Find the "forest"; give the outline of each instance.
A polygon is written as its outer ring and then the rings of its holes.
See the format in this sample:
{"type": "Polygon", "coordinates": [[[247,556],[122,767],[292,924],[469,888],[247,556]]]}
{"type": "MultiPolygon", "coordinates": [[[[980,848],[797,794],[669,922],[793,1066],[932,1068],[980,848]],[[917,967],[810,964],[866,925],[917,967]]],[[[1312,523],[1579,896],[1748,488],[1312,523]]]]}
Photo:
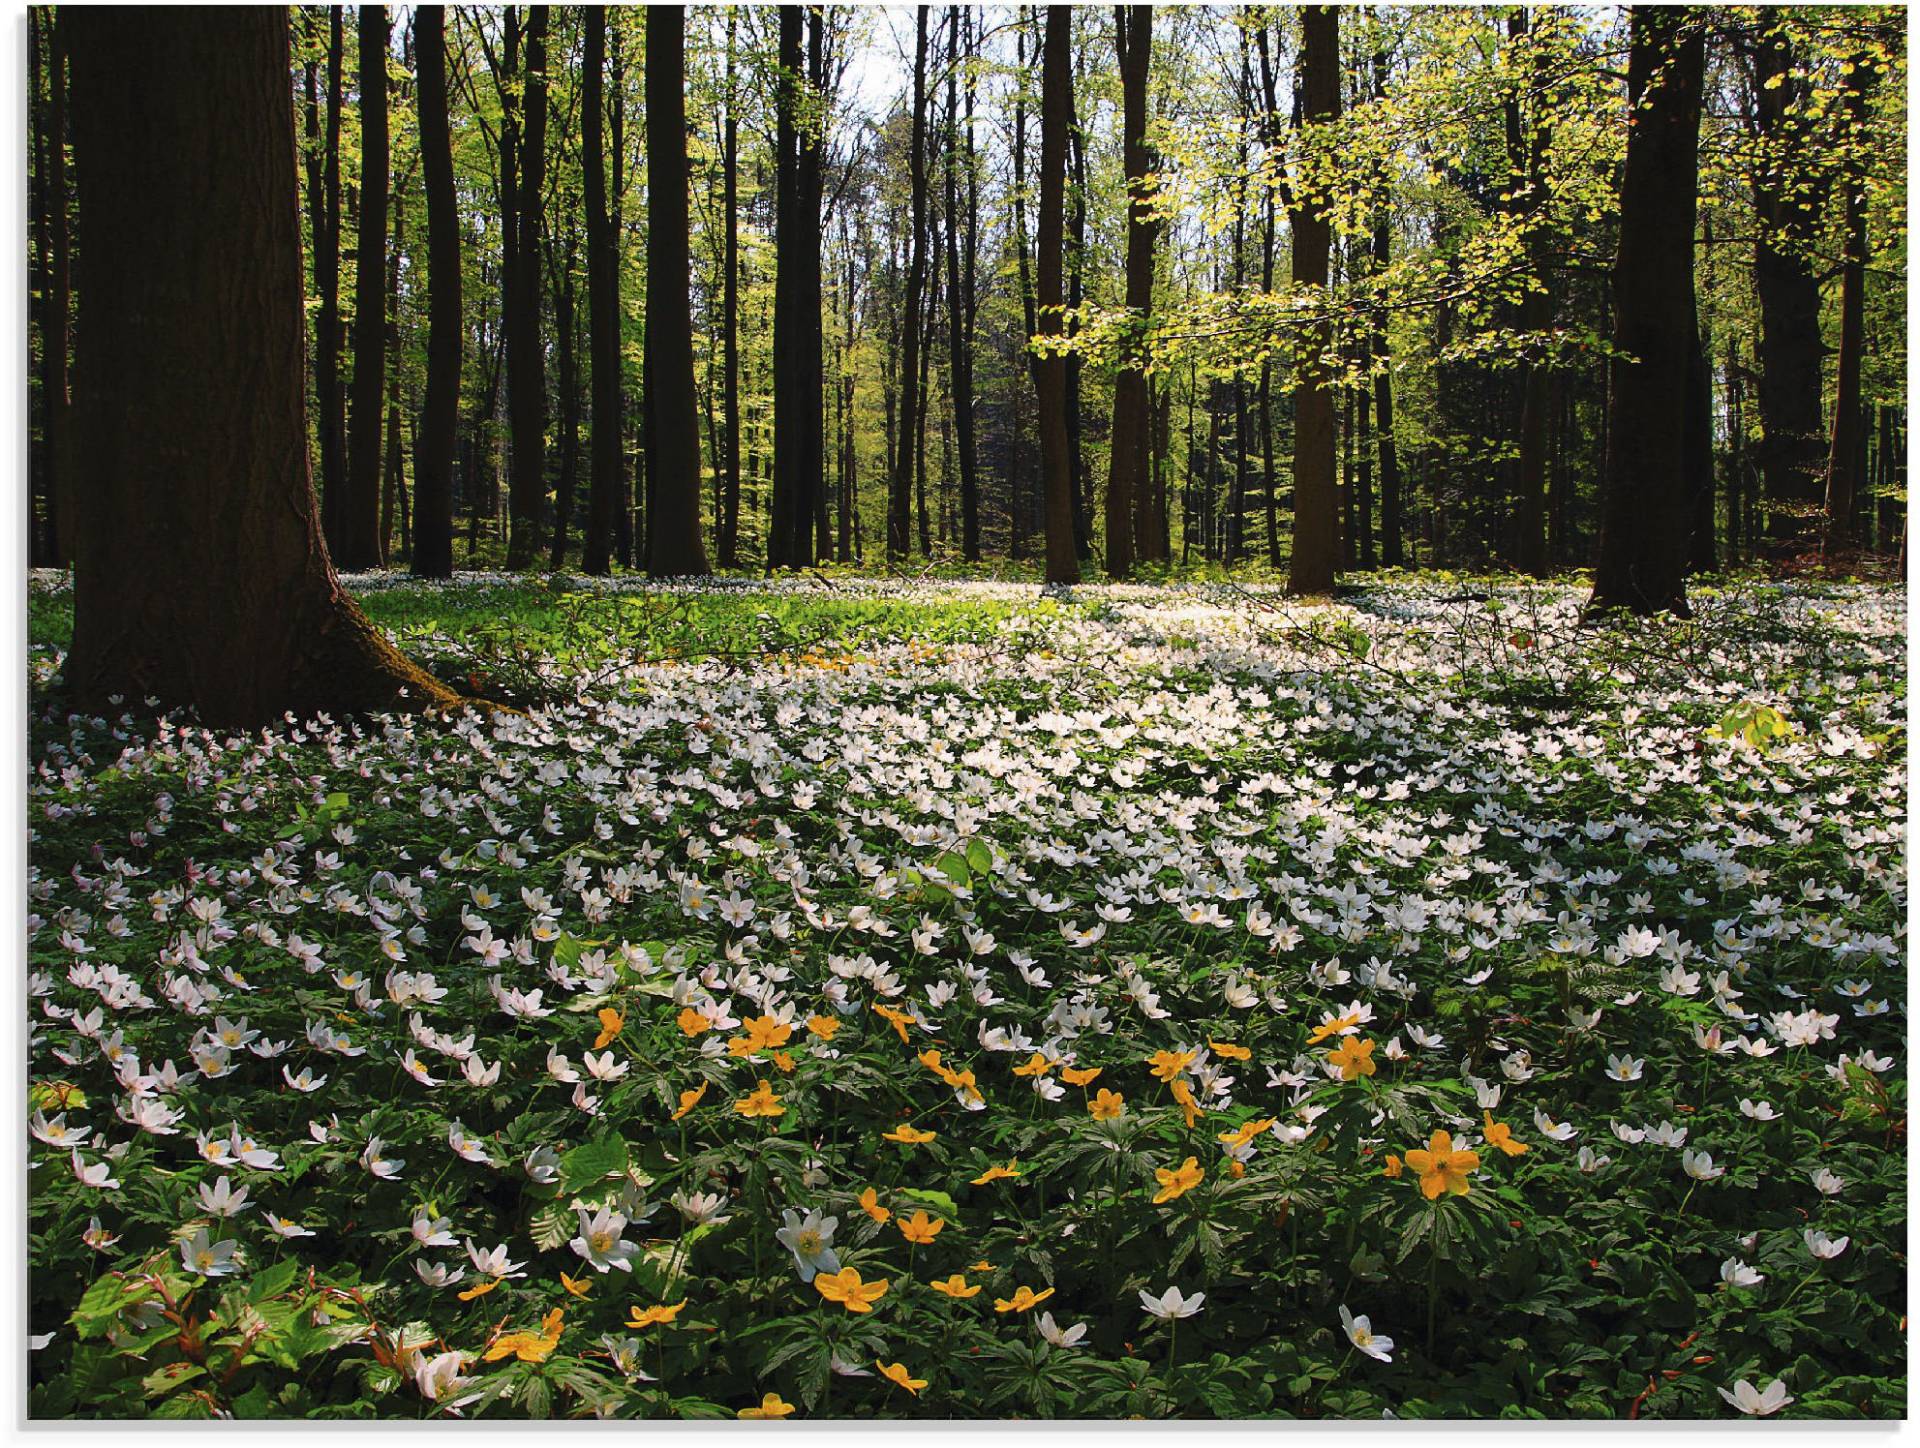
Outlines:
{"type": "Polygon", "coordinates": [[[1906,11],[1899,6],[65,6],[26,13],[25,472],[23,1416],[37,1420],[720,1420],[1236,1420],[1898,1420],[1907,1409],[1906,11]]]}

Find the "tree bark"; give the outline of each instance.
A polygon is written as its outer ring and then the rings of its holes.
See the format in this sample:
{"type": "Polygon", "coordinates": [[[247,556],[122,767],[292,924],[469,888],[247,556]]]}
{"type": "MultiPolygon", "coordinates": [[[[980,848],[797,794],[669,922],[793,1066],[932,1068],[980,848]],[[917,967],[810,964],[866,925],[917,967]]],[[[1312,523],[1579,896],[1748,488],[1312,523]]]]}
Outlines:
{"type": "Polygon", "coordinates": [[[386,358],[386,221],[389,181],[389,151],[386,60],[389,34],[385,5],[359,6],[358,24],[361,148],[354,326],[354,355],[345,505],[336,560],[341,569],[360,570],[380,565],[379,497],[382,456],[382,413],[386,358]]]}
{"type": "Polygon", "coordinates": [[[330,548],[341,546],[347,507],[347,448],[344,391],[339,374],[344,332],[340,314],[341,155],[344,55],[344,6],[329,9],[326,148],[324,166],[324,227],[315,218],[314,265],[321,304],[316,322],[315,388],[319,417],[323,520],[330,548]]]}
{"type": "Polygon", "coordinates": [[[64,675],[80,707],[117,711],[116,699],[190,707],[216,727],[257,728],[283,714],[456,705],[458,697],[395,653],[338,585],[320,534],[306,450],[302,266],[287,8],[75,7],[61,17],[70,30],[80,230],[79,455],[74,638],[64,675]]]}
{"type": "Polygon", "coordinates": [[[513,220],[518,232],[506,285],[507,387],[511,445],[508,506],[509,526],[507,566],[512,569],[528,568],[540,554],[545,484],[544,430],[546,418],[544,359],[541,337],[541,238],[544,204],[547,105],[546,56],[549,10],[544,4],[527,6],[517,203],[513,220]]]}
{"type": "Polygon", "coordinates": [[[646,440],[647,572],[655,578],[709,573],[700,524],[700,459],[689,293],[689,213],[684,84],[684,7],[658,4],[646,10],[646,74],[648,189],[646,384],[643,410],[646,440]]]}
{"type": "Polygon", "coordinates": [[[1845,226],[1840,305],[1841,317],[1833,421],[1826,473],[1825,540],[1827,548],[1845,548],[1860,542],[1854,517],[1865,447],[1865,415],[1861,400],[1861,364],[1864,341],[1864,273],[1867,254],[1867,227],[1863,147],[1867,146],[1865,109],[1874,73],[1866,56],[1856,56],[1847,78],[1843,100],[1844,132],[1849,144],[1845,176],[1845,226]]]}
{"type": "Polygon", "coordinates": [[[1151,309],[1156,226],[1151,217],[1147,189],[1152,160],[1145,141],[1151,44],[1152,6],[1136,5],[1115,7],[1115,31],[1123,98],[1123,158],[1129,196],[1126,262],[1126,301],[1130,323],[1140,331],[1116,376],[1108,492],[1104,511],[1108,576],[1123,579],[1132,569],[1137,550],[1150,558],[1156,550],[1148,472],[1151,428],[1144,337],[1151,309]]]}
{"type": "Polygon", "coordinates": [[[589,576],[610,574],[622,476],[619,276],[617,242],[607,200],[604,135],[607,12],[598,6],[585,9],[584,79],[582,133],[587,241],[589,347],[593,396],[588,518],[583,547],[583,569],[589,576]]]}
{"type": "Polygon", "coordinates": [[[740,475],[740,389],[738,343],[738,96],[736,73],[737,16],[729,9],[727,23],[723,175],[724,236],[723,283],[723,432],[720,468],[724,480],[719,535],[719,563],[722,568],[738,566],[740,475]]]}
{"type": "Polygon", "coordinates": [[[1590,612],[1621,607],[1639,615],[1688,612],[1684,581],[1688,549],[1688,482],[1684,446],[1689,356],[1696,338],[1693,255],[1705,46],[1702,20],[1692,7],[1633,6],[1629,68],[1630,127],[1621,194],[1618,252],[1612,273],[1615,322],[1600,544],[1590,612]]]}
{"type": "MultiPolygon", "coordinates": [[[[1300,596],[1331,593],[1338,559],[1334,408],[1325,354],[1331,345],[1331,326],[1325,321],[1308,325],[1298,366],[1300,381],[1296,384],[1294,467],[1295,509],[1288,591],[1300,596]]],[[[1304,117],[1307,125],[1332,123],[1340,113],[1338,11],[1332,6],[1308,6],[1302,12],[1304,39],[1302,64],[1304,117]]],[[[1290,209],[1293,244],[1292,271],[1295,284],[1326,290],[1331,231],[1327,214],[1309,203],[1290,209]]]]}
{"type": "MultiPolygon", "coordinates": [[[[1063,244],[1068,135],[1072,115],[1071,6],[1046,6],[1042,65],[1041,148],[1038,205],[1037,276],[1038,337],[1051,339],[1063,332],[1063,244]]],[[[1050,584],[1076,584],[1080,578],[1074,531],[1073,492],[1067,411],[1067,358],[1057,348],[1044,351],[1039,362],[1039,426],[1044,484],[1046,549],[1045,580],[1050,584]]]]}
{"type": "Polygon", "coordinates": [[[971,182],[974,165],[972,126],[974,81],[969,70],[966,116],[963,125],[959,110],[958,77],[964,52],[960,28],[970,12],[959,6],[950,11],[948,102],[950,137],[946,169],[946,252],[948,276],[949,368],[953,424],[958,457],[962,553],[965,561],[976,562],[980,556],[978,476],[973,407],[972,349],[974,304],[972,294],[974,240],[977,234],[977,218],[962,211],[959,169],[964,166],[971,182]],[[962,268],[963,234],[968,263],[962,268]]]}
{"type": "Polygon", "coordinates": [[[905,560],[911,545],[913,483],[919,427],[920,399],[918,389],[921,316],[924,280],[927,196],[924,155],[928,5],[917,5],[913,77],[913,108],[909,142],[910,230],[906,282],[901,321],[902,332],[898,446],[895,450],[889,489],[888,548],[891,559],[905,560]]]}
{"type": "Polygon", "coordinates": [[[453,571],[453,478],[463,347],[461,247],[449,128],[443,6],[419,6],[414,19],[420,141],[428,227],[428,335],[426,392],[415,460],[412,572],[419,577],[450,579],[453,571]]]}

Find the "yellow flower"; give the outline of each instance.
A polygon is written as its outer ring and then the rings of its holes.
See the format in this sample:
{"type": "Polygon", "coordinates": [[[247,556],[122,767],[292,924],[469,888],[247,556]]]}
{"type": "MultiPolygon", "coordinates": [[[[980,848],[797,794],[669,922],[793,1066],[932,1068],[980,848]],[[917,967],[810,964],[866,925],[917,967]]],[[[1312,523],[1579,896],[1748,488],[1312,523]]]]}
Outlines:
{"type": "Polygon", "coordinates": [[[878,1204],[877,1190],[870,1185],[861,1194],[858,1200],[860,1206],[873,1221],[884,1224],[892,1215],[890,1210],[878,1204]]]}
{"type": "Polygon", "coordinates": [[[783,1114],[786,1108],[779,1104],[780,1098],[772,1092],[770,1084],[762,1078],[758,1083],[754,1092],[746,1097],[738,1099],[733,1103],[733,1110],[746,1117],[777,1117],[783,1114]]]}
{"type": "Polygon", "coordinates": [[[1015,1076],[1031,1077],[1044,1076],[1049,1073],[1053,1065],[1043,1054],[1036,1052],[1031,1055],[1026,1063],[1013,1069],[1015,1076]]]}
{"type": "Polygon", "coordinates": [[[1251,1058],[1251,1049],[1232,1043],[1226,1043],[1209,1040],[1208,1045],[1216,1054],[1226,1059],[1243,1061],[1251,1058]]]}
{"type": "Polygon", "coordinates": [[[671,1305],[657,1305],[643,1309],[637,1306],[631,1307],[627,1326],[636,1329],[642,1329],[655,1324],[671,1324],[686,1304],[686,1298],[679,1303],[671,1305]]]}
{"type": "Polygon", "coordinates": [[[933,1290],[951,1298],[963,1300],[976,1296],[983,1290],[981,1285],[969,1284],[962,1275],[956,1273],[943,1280],[935,1280],[929,1284],[933,1290]]]}
{"type": "Polygon", "coordinates": [[[1396,1179],[1403,1174],[1404,1166],[1401,1156],[1389,1153],[1385,1159],[1384,1174],[1391,1179],[1396,1179]]]}
{"type": "Polygon", "coordinates": [[[616,1009],[610,1007],[599,1010],[598,1017],[601,1029],[594,1043],[593,1050],[601,1050],[618,1037],[624,1027],[624,1015],[616,1009]]]}
{"type": "Polygon", "coordinates": [[[1020,1285],[1011,1299],[995,1299],[995,1311],[1002,1313],[1026,1311],[1051,1297],[1057,1289],[1049,1288],[1037,1293],[1030,1287],[1020,1285]]]}
{"type": "Polygon", "coordinates": [[[678,1121],[688,1114],[703,1098],[707,1091],[709,1083],[703,1083],[698,1089],[680,1092],[678,1109],[672,1114],[671,1120],[678,1121]]]}
{"type": "Polygon", "coordinates": [[[981,1273],[990,1272],[995,1270],[994,1265],[990,1261],[982,1260],[968,1266],[968,1271],[981,1273]]]}
{"type": "Polygon", "coordinates": [[[727,1048],[729,1056],[736,1059],[742,1059],[753,1054],[757,1048],[749,1037],[742,1036],[730,1038],[727,1044],[727,1048]]]}
{"type": "Polygon", "coordinates": [[[1098,1067],[1086,1068],[1062,1067],[1061,1078],[1066,1084],[1078,1087],[1090,1085],[1101,1073],[1103,1068],[1098,1067]]]}
{"type": "Polygon", "coordinates": [[[1313,1046],[1333,1035],[1339,1034],[1360,1023],[1358,1013],[1339,1016],[1313,1029],[1308,1038],[1307,1045],[1313,1046]]]}
{"type": "Polygon", "coordinates": [[[1249,1145],[1255,1137],[1272,1128],[1277,1123],[1275,1118],[1256,1118],[1248,1121],[1238,1128],[1230,1131],[1219,1133],[1217,1140],[1230,1147],[1237,1148],[1249,1145]]]}
{"type": "Polygon", "coordinates": [[[553,1352],[562,1333],[563,1309],[555,1307],[544,1317],[540,1333],[520,1332],[506,1334],[497,1339],[484,1355],[484,1361],[491,1362],[512,1355],[525,1362],[537,1363],[545,1361],[553,1352]]]}
{"type": "Polygon", "coordinates": [[[764,1015],[744,1021],[745,1035],[753,1050],[777,1048],[785,1045],[793,1034],[793,1027],[769,1015],[764,1015]]]}
{"type": "Polygon", "coordinates": [[[1238,1160],[1233,1160],[1228,1163],[1229,1176],[1237,1180],[1244,1177],[1246,1170],[1245,1164],[1238,1160]]]}
{"type": "Polygon", "coordinates": [[[1176,1169],[1156,1168],[1155,1175],[1162,1188],[1152,1199],[1155,1205],[1179,1198],[1203,1179],[1204,1169],[1198,1166],[1196,1157],[1190,1156],[1176,1169]]]}
{"type": "Polygon", "coordinates": [[[886,1378],[915,1395],[928,1384],[928,1380],[912,1378],[905,1366],[899,1363],[885,1364],[876,1358],[875,1364],[886,1378]]]}
{"type": "Polygon", "coordinates": [[[1182,1109],[1185,1126],[1189,1129],[1193,1127],[1200,1113],[1200,1109],[1191,1087],[1184,1079],[1176,1079],[1171,1084],[1171,1093],[1182,1109]]]}
{"type": "Polygon", "coordinates": [[[577,1298],[583,1298],[588,1295],[593,1284],[591,1280],[571,1278],[563,1269],[560,1274],[562,1285],[568,1293],[577,1298]]]}
{"type": "Polygon", "coordinates": [[[1478,1154],[1473,1151],[1454,1151],[1451,1134],[1444,1129],[1432,1132],[1428,1148],[1409,1150],[1405,1155],[1405,1164],[1419,1174],[1422,1193],[1428,1199],[1436,1199],[1444,1193],[1463,1195],[1470,1190],[1467,1176],[1480,1165],[1478,1154]]]}
{"type": "Polygon", "coordinates": [[[777,1392],[768,1392],[763,1397],[761,1404],[757,1407],[738,1410],[736,1417],[743,1420],[768,1419],[778,1419],[791,1415],[795,1410],[795,1405],[785,1402],[777,1392]]]}
{"type": "Polygon", "coordinates": [[[1020,1175],[1016,1158],[1005,1166],[990,1165],[982,1175],[971,1180],[973,1185],[985,1185],[997,1180],[1016,1178],[1020,1175]]]}
{"type": "Polygon", "coordinates": [[[1107,1088],[1101,1088],[1095,1097],[1088,1104],[1088,1111],[1097,1120],[1109,1120],[1117,1118],[1125,1112],[1124,1096],[1107,1088]]]}
{"type": "Polygon", "coordinates": [[[930,1244],[946,1224],[943,1218],[929,1218],[925,1210],[916,1210],[912,1217],[897,1219],[897,1226],[909,1242],[920,1244],[930,1244]]]}
{"type": "Polygon", "coordinates": [[[875,1013],[880,1015],[892,1025],[903,1045],[909,1041],[906,1026],[913,1019],[909,1014],[896,1008],[883,1005],[876,1002],[872,1008],[875,1013]]]}
{"type": "Polygon", "coordinates": [[[688,1038],[695,1038],[713,1028],[711,1022],[700,1012],[690,1006],[682,1009],[677,1018],[679,1028],[688,1038]]]}
{"type": "Polygon", "coordinates": [[[930,1071],[944,1078],[949,1074],[948,1069],[942,1065],[942,1053],[938,1048],[928,1047],[917,1053],[916,1059],[930,1071]]]}
{"type": "Polygon", "coordinates": [[[1164,1082],[1170,1082],[1190,1065],[1197,1058],[1197,1051],[1175,1052],[1163,1049],[1155,1052],[1149,1059],[1155,1077],[1164,1082]]]}
{"type": "Polygon", "coordinates": [[[791,1054],[785,1051],[774,1051],[770,1053],[770,1058],[777,1068],[784,1074],[791,1074],[795,1068],[795,1063],[791,1054]]]}
{"type": "MultiPolygon", "coordinates": [[[[809,1033],[823,1041],[830,1042],[842,1024],[837,1018],[823,1015],[811,1015],[806,1022],[809,1033]]],[[[792,1411],[790,1405],[787,1411],[792,1411]]]]}
{"type": "Polygon", "coordinates": [[[985,1100],[978,1089],[974,1071],[969,1069],[964,1071],[943,1073],[946,1084],[965,1095],[969,1099],[975,1101],[985,1100]]]}
{"type": "Polygon", "coordinates": [[[1510,1126],[1494,1122],[1489,1111],[1483,1111],[1485,1126],[1484,1134],[1487,1143],[1509,1156],[1516,1156],[1524,1153],[1530,1149],[1528,1144],[1514,1140],[1510,1126]]]}
{"type": "Polygon", "coordinates": [[[893,1132],[885,1133],[882,1138],[904,1144],[923,1144],[936,1138],[938,1132],[918,1130],[909,1124],[903,1124],[893,1132]]]}
{"type": "Polygon", "coordinates": [[[1339,1047],[1329,1053],[1328,1059],[1331,1064],[1338,1068],[1343,1080],[1350,1081],[1362,1076],[1373,1076],[1376,1072],[1376,1065],[1372,1059],[1375,1043],[1367,1038],[1349,1037],[1342,1041],[1339,1047]]]}
{"type": "Polygon", "coordinates": [[[470,1301],[491,1292],[500,1285],[500,1278],[489,1278],[476,1283],[470,1288],[457,1294],[459,1301],[470,1301]]]}
{"type": "Polygon", "coordinates": [[[886,1278],[864,1283],[857,1269],[849,1267],[835,1273],[818,1273],[813,1280],[819,1294],[828,1301],[842,1304],[848,1312],[865,1314],[872,1311],[872,1304],[885,1294],[889,1284],[886,1278]]]}

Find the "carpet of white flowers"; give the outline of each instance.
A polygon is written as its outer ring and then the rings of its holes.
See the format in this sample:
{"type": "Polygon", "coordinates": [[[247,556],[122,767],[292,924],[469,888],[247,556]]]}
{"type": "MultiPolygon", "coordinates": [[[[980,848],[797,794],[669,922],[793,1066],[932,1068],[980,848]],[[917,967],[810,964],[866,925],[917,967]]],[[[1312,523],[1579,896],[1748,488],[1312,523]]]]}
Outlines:
{"type": "Polygon", "coordinates": [[[1582,629],[1576,592],[1401,581],[1316,607],[1241,588],[846,582],[674,590],[470,579],[443,590],[369,577],[353,586],[448,678],[479,688],[475,647],[432,621],[461,592],[565,589],[581,602],[565,647],[488,647],[520,669],[519,711],[308,722],[231,735],[176,717],[66,715],[54,644],[33,648],[29,932],[31,1413],[93,1417],[1900,1416],[1905,1399],[1905,594],[1868,587],[1697,589],[1693,622],[1582,629]],[[591,608],[660,605],[799,621],[761,647],[592,653],[591,608]]]}

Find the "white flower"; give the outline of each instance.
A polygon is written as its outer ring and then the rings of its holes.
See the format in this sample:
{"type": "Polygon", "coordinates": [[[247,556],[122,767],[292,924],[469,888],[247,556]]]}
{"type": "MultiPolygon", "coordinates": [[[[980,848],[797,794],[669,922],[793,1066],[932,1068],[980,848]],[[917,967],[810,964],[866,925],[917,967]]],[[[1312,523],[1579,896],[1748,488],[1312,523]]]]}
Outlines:
{"type": "Polygon", "coordinates": [[[775,1232],[775,1238],[792,1253],[802,1282],[811,1283],[818,1271],[839,1272],[840,1263],[831,1245],[838,1218],[823,1217],[816,1211],[809,1211],[804,1218],[792,1209],[783,1209],[782,1216],[784,1225],[775,1232]]]}
{"type": "Polygon", "coordinates": [[[380,1179],[391,1179],[399,1176],[399,1168],[405,1164],[403,1159],[388,1159],[383,1154],[383,1140],[376,1136],[370,1139],[360,1159],[362,1164],[371,1174],[380,1179]]]}
{"type": "Polygon", "coordinates": [[[1579,1170],[1584,1174],[1590,1174],[1609,1164],[1612,1158],[1596,1154],[1590,1146],[1582,1146],[1579,1151],[1576,1159],[1579,1170]]]}
{"type": "Polygon", "coordinates": [[[426,1208],[417,1208],[411,1226],[411,1233],[416,1243],[422,1247],[449,1247],[457,1244],[457,1240],[450,1231],[450,1219],[436,1218],[426,1208]]]}
{"type": "Polygon", "coordinates": [[[1742,1098],[1737,1105],[1741,1114],[1751,1119],[1764,1122],[1778,1119],[1779,1113],[1770,1103],[1763,1101],[1757,1103],[1747,1098],[1742,1098]]]}
{"type": "Polygon", "coordinates": [[[1811,1229],[1806,1229],[1803,1234],[1806,1247],[1813,1256],[1819,1259],[1829,1259],[1836,1258],[1844,1252],[1850,1243],[1850,1237],[1844,1236],[1830,1239],[1825,1233],[1811,1229]]]}
{"type": "Polygon", "coordinates": [[[458,1266],[449,1266],[443,1263],[428,1264],[424,1259],[415,1259],[415,1269],[418,1275],[425,1284],[436,1289],[457,1283],[466,1277],[466,1268],[458,1266]]]}
{"type": "Polygon", "coordinates": [[[558,1180],[561,1174],[560,1157],[552,1147],[542,1146],[536,1148],[524,1158],[523,1167],[531,1181],[540,1185],[549,1185],[558,1180]]]}
{"type": "Polygon", "coordinates": [[[280,1217],[262,1207],[262,1213],[270,1229],[278,1236],[284,1239],[311,1237],[317,1234],[297,1223],[280,1217]]]}
{"type": "Polygon", "coordinates": [[[198,1196],[201,1206],[213,1216],[230,1217],[236,1215],[248,1200],[248,1189],[243,1186],[237,1189],[233,1188],[229,1178],[223,1175],[210,1187],[204,1182],[198,1187],[198,1196]]]}
{"type": "Polygon", "coordinates": [[[1565,1142],[1577,1135],[1577,1130],[1564,1122],[1553,1122],[1541,1109],[1535,1108],[1533,1112],[1533,1120],[1536,1127],[1543,1135],[1557,1142],[1565,1142]]]}
{"type": "Polygon", "coordinates": [[[239,1243],[232,1239],[213,1241],[208,1230],[203,1228],[179,1246],[184,1270],[206,1277],[227,1276],[237,1270],[238,1264],[234,1259],[239,1243]]]}
{"type": "Polygon", "coordinates": [[[631,1258],[640,1250],[638,1244],[624,1241],[622,1236],[629,1220],[623,1215],[603,1208],[590,1218],[586,1207],[577,1207],[581,1233],[568,1244],[574,1252],[603,1274],[613,1268],[632,1272],[631,1258]]]}
{"type": "Polygon", "coordinates": [[[497,1278],[517,1278],[526,1275],[522,1270],[525,1264],[510,1261],[508,1244],[504,1244],[488,1249],[477,1249],[469,1238],[463,1242],[476,1272],[482,1275],[497,1278]]]}
{"type": "Polygon", "coordinates": [[[1063,1329],[1057,1326],[1050,1312],[1043,1312],[1037,1321],[1036,1325],[1043,1339],[1056,1348],[1071,1348],[1077,1346],[1087,1331],[1087,1325],[1082,1323],[1063,1329]]]}
{"type": "Polygon", "coordinates": [[[1821,1194],[1828,1196],[1837,1196],[1842,1192],[1845,1180],[1828,1169],[1823,1167],[1812,1174],[1812,1183],[1821,1194]]]}
{"type": "Polygon", "coordinates": [[[1722,1262],[1720,1269],[1721,1279],[1729,1286],[1747,1288],[1756,1286],[1766,1279],[1764,1275],[1737,1258],[1729,1257],[1722,1262]]]}
{"type": "Polygon", "coordinates": [[[1139,1299],[1143,1308],[1153,1316],[1162,1320],[1188,1318],[1200,1312],[1206,1296],[1204,1292],[1183,1296],[1177,1286],[1169,1286],[1163,1294],[1157,1298],[1142,1288],[1139,1293],[1139,1299]]]}
{"type": "Polygon", "coordinates": [[[471,1382],[471,1378],[462,1375],[460,1369],[471,1359],[471,1354],[448,1350],[431,1358],[419,1358],[414,1367],[414,1383],[421,1396],[431,1402],[437,1403],[457,1393],[471,1382]]]}
{"type": "Polygon", "coordinates": [[[1646,1061],[1628,1056],[1609,1054],[1608,1059],[1608,1073],[1611,1078],[1623,1082],[1639,1081],[1646,1061]]]}
{"type": "Polygon", "coordinates": [[[118,1190],[120,1183],[111,1176],[111,1165],[105,1160],[91,1164],[85,1163],[77,1149],[71,1152],[72,1169],[76,1178],[84,1185],[106,1191],[118,1190]]]}
{"type": "Polygon", "coordinates": [[[669,1200],[681,1214],[689,1226],[697,1226],[707,1224],[718,1225],[730,1220],[730,1215],[720,1210],[725,1204],[725,1199],[717,1194],[701,1193],[675,1193],[669,1200]]]}
{"type": "Polygon", "coordinates": [[[1784,1381],[1776,1379],[1763,1391],[1757,1391],[1748,1380],[1737,1381],[1732,1392],[1723,1387],[1718,1389],[1721,1396],[1743,1414],[1751,1416],[1769,1416],[1796,1400],[1787,1393],[1784,1381]]]}
{"type": "Polygon", "coordinates": [[[1709,1153],[1703,1150],[1698,1152],[1683,1150],[1682,1163],[1685,1173],[1697,1181],[1710,1181],[1724,1174],[1724,1168],[1715,1165],[1709,1153]]]}
{"type": "Polygon", "coordinates": [[[1367,1355],[1383,1362],[1390,1362],[1394,1341],[1391,1337],[1375,1334],[1371,1331],[1369,1317],[1365,1315],[1353,1316],[1343,1303],[1339,1309],[1342,1326],[1353,1345],[1367,1355]]]}

